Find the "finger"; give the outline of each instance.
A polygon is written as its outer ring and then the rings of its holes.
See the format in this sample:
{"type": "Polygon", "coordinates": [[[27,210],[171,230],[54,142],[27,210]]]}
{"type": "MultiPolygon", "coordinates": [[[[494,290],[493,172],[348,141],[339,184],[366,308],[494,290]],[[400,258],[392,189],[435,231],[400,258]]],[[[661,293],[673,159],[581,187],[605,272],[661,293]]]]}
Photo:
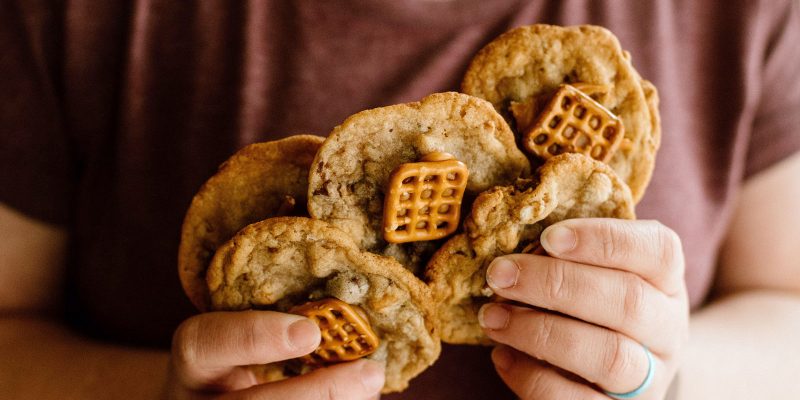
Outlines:
{"type": "Polygon", "coordinates": [[[636,221],[602,218],[567,219],[545,228],[541,236],[541,243],[550,256],[581,263],[618,269],[631,272],[642,277],[667,294],[677,294],[683,286],[684,261],[681,243],[677,234],[657,221],[636,221]]]}
{"type": "Polygon", "coordinates": [[[305,400],[371,399],[379,393],[384,384],[385,377],[383,364],[363,359],[352,362],[340,364],[320,369],[304,375],[276,382],[251,387],[247,389],[222,395],[219,400],[282,399],[305,400]]]}
{"type": "Polygon", "coordinates": [[[617,331],[645,344],[658,353],[669,354],[682,345],[685,336],[688,311],[682,297],[674,298],[670,297],[636,275],[628,272],[576,263],[545,256],[520,254],[501,257],[494,260],[487,270],[487,283],[501,297],[538,307],[560,312],[569,316],[617,331]]]}
{"type": "Polygon", "coordinates": [[[202,314],[186,320],[177,329],[173,339],[172,354],[172,362],[178,378],[186,386],[192,389],[204,389],[215,388],[234,389],[255,383],[253,378],[250,383],[241,383],[243,374],[249,374],[236,367],[246,365],[267,363],[294,358],[310,353],[319,345],[320,337],[319,328],[307,318],[295,315],[265,311],[245,311],[241,312],[222,312],[202,314]]]}
{"type": "Polygon", "coordinates": [[[486,332],[491,339],[510,346],[535,358],[575,374],[609,391],[623,393],[639,386],[644,380],[648,372],[649,361],[646,353],[639,343],[619,333],[581,321],[547,312],[495,303],[490,303],[483,306],[479,313],[479,320],[487,327],[486,332]]]}
{"type": "Polygon", "coordinates": [[[492,360],[501,378],[512,391],[523,400],[533,399],[540,400],[556,399],[561,400],[608,400],[609,398],[594,389],[587,384],[570,379],[558,372],[555,368],[506,346],[496,346],[492,353],[492,360]]]}

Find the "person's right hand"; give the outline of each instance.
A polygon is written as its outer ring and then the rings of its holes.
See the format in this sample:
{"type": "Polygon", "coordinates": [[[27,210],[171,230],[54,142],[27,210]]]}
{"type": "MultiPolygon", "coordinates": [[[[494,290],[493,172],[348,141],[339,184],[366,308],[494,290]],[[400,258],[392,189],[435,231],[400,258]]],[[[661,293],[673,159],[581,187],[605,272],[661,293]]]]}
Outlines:
{"type": "Polygon", "coordinates": [[[169,375],[166,390],[168,399],[294,399],[298,400],[335,399],[366,399],[377,398],[384,383],[384,369],[381,364],[363,359],[319,369],[304,375],[266,384],[259,384],[254,374],[244,366],[255,364],[264,364],[298,357],[312,352],[320,343],[320,331],[313,322],[303,316],[265,311],[205,313],[189,318],[178,327],[173,338],[169,375]]]}

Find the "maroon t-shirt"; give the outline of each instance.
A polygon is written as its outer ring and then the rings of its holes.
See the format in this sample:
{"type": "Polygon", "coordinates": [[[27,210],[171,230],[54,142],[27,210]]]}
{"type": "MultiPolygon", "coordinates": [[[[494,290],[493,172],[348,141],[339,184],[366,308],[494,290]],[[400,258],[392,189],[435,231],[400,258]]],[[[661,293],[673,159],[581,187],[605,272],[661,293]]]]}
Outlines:
{"type": "MultiPolygon", "coordinates": [[[[224,159],[246,144],[301,133],[326,134],[349,115],[366,108],[417,100],[433,91],[456,90],[470,58],[492,38],[514,26],[536,23],[568,25],[590,23],[605,26],[617,35],[639,72],[660,89],[663,138],[652,183],[637,210],[639,217],[657,219],[676,230],[682,238],[687,261],[687,281],[693,307],[701,306],[712,285],[719,246],[727,229],[735,196],[743,180],[800,149],[800,14],[797,1],[530,1],[502,0],[212,1],[124,0],[52,2],[19,0],[0,2],[0,201],[40,220],[62,225],[71,232],[71,250],[65,299],[67,319],[87,332],[114,342],[166,346],[177,323],[195,312],[181,291],[175,269],[181,219],[194,193],[224,159]]],[[[437,364],[416,380],[404,395],[415,398],[499,398],[509,395],[493,371],[486,348],[447,346],[437,364]]]]}

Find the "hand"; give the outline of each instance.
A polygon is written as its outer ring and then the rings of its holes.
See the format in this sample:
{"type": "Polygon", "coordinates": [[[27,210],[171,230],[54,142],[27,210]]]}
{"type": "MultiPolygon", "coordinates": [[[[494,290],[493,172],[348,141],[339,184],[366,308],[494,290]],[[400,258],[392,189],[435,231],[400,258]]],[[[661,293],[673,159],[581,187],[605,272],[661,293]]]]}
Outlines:
{"type": "Polygon", "coordinates": [[[168,381],[166,391],[169,399],[296,399],[300,400],[323,399],[362,399],[377,398],[385,379],[383,365],[367,360],[360,360],[319,369],[307,374],[276,382],[259,384],[253,373],[245,366],[255,364],[264,364],[298,357],[312,352],[320,343],[320,331],[314,323],[302,316],[266,311],[245,311],[241,312],[219,312],[202,314],[188,319],[181,324],[174,334],[168,381]]]}
{"type": "Polygon", "coordinates": [[[674,232],[657,222],[607,219],[571,219],[549,226],[542,234],[542,244],[549,256],[520,254],[498,257],[487,269],[487,282],[497,295],[532,307],[495,303],[485,304],[479,313],[479,320],[490,338],[501,344],[492,353],[493,362],[502,379],[522,399],[609,399],[603,392],[627,393],[640,386],[648,373],[648,359],[643,345],[652,352],[655,362],[653,385],[636,400],[663,399],[676,372],[682,350],[688,338],[689,309],[685,284],[683,279],[684,263],[680,240],[674,232]]]}

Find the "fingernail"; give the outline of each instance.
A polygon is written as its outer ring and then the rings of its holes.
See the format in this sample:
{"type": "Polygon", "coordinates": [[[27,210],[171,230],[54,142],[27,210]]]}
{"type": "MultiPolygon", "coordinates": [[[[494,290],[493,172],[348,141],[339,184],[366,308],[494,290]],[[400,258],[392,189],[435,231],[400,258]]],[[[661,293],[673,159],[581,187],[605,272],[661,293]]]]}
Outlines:
{"type": "Polygon", "coordinates": [[[297,349],[308,349],[312,347],[316,347],[320,341],[320,331],[317,325],[307,318],[302,318],[291,324],[287,330],[290,345],[297,349]]]}
{"type": "Polygon", "coordinates": [[[481,327],[488,329],[497,330],[505,328],[508,323],[510,315],[509,311],[504,306],[492,303],[490,303],[482,306],[478,313],[478,320],[481,327]]]}
{"type": "Polygon", "coordinates": [[[492,361],[499,370],[508,370],[514,361],[514,357],[509,348],[505,346],[497,346],[491,354],[492,361]]]}
{"type": "Polygon", "coordinates": [[[573,229],[560,225],[556,225],[547,228],[541,235],[541,242],[544,248],[551,254],[562,254],[570,251],[576,247],[577,237],[573,229]]]}
{"type": "Polygon", "coordinates": [[[519,274],[519,268],[515,263],[503,258],[494,259],[487,270],[487,282],[492,288],[504,289],[514,286],[517,282],[519,274]]]}
{"type": "Polygon", "coordinates": [[[382,364],[372,361],[366,360],[361,370],[361,379],[366,391],[370,393],[376,393],[382,389],[385,381],[385,377],[384,368],[382,364]]]}

